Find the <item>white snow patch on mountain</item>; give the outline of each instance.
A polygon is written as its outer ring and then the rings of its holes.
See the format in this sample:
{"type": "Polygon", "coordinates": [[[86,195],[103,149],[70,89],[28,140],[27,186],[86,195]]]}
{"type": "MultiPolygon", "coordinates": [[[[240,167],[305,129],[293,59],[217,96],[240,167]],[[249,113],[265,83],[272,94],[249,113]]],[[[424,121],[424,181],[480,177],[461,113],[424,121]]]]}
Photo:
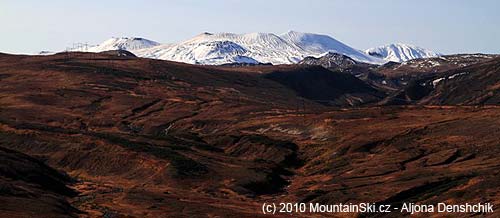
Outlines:
{"type": "Polygon", "coordinates": [[[365,53],[374,57],[380,58],[386,61],[400,62],[404,62],[410,60],[420,58],[425,58],[436,57],[440,56],[440,54],[429,50],[412,45],[400,43],[394,43],[396,44],[391,44],[365,50],[365,53]]]}
{"type": "Polygon", "coordinates": [[[136,52],[136,55],[143,57],[175,61],[194,64],[217,65],[231,63],[248,63],[257,64],[259,62],[248,55],[249,51],[237,43],[220,38],[219,40],[190,40],[177,44],[161,45],[156,47],[140,50],[136,52]]]}
{"type": "Polygon", "coordinates": [[[87,48],[83,47],[80,47],[79,50],[91,52],[99,52],[113,50],[125,50],[133,52],[134,51],[153,47],[161,45],[160,43],[146,39],[142,38],[132,37],[131,38],[127,37],[121,37],[117,38],[111,38],[96,46],[92,46],[87,48]]]}

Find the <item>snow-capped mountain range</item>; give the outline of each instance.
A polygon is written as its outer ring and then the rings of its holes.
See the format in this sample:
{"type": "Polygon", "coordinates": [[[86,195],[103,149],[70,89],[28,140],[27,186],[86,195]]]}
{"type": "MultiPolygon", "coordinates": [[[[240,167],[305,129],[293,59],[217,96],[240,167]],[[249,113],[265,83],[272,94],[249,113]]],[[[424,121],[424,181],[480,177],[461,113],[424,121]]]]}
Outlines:
{"type": "Polygon", "coordinates": [[[436,57],[440,56],[440,54],[429,50],[412,45],[400,43],[393,43],[395,44],[390,44],[378,47],[365,50],[365,53],[375,57],[381,58],[386,61],[399,62],[403,62],[408,61],[414,59],[423,58],[436,57]]]}
{"type": "Polygon", "coordinates": [[[179,43],[163,44],[143,38],[112,38],[96,46],[87,47],[84,51],[97,52],[120,49],[129,51],[140,57],[168,60],[194,64],[215,65],[234,63],[247,63],[254,64],[258,63],[289,64],[297,63],[306,57],[320,57],[328,53],[337,53],[345,55],[359,62],[382,64],[389,61],[395,61],[394,57],[405,57],[397,60],[403,61],[417,57],[423,57],[436,54],[432,52],[422,52],[416,47],[399,44],[403,49],[382,49],[385,47],[370,49],[365,52],[355,49],[327,35],[290,31],[279,35],[271,33],[251,33],[245,34],[223,33],[203,33],[179,43]]]}

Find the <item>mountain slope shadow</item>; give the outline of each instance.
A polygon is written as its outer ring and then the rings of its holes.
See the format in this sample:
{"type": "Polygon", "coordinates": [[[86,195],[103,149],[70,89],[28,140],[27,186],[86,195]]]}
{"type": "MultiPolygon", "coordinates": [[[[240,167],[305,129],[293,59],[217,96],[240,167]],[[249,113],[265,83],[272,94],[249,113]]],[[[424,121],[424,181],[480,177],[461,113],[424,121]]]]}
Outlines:
{"type": "Polygon", "coordinates": [[[79,211],[70,205],[66,200],[67,197],[74,197],[77,193],[65,185],[73,181],[69,176],[63,174],[39,161],[27,155],[6,148],[0,147],[0,214],[4,217],[31,217],[35,214],[42,214],[47,217],[75,217],[79,211]]]}
{"type": "Polygon", "coordinates": [[[385,95],[364,82],[349,74],[340,72],[331,71],[319,66],[302,66],[284,70],[276,70],[264,75],[264,77],[279,83],[295,91],[299,96],[326,104],[339,106],[342,105],[351,105],[349,106],[365,104],[378,101],[385,95]]]}

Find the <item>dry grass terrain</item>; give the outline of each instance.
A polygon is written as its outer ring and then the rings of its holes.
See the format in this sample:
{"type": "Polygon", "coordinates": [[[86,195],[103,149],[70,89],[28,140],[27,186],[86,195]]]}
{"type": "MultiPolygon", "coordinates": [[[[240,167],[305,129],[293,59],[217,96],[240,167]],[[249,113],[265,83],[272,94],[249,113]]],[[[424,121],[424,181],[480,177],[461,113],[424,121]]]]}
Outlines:
{"type": "MultiPolygon", "coordinates": [[[[303,202],[342,203],[373,202],[397,205],[403,202],[426,203],[468,203],[490,202],[500,206],[500,106],[396,106],[334,107],[314,102],[313,97],[327,91],[336,91],[326,96],[332,105],[379,100],[384,96],[368,87],[354,90],[331,87],[327,84],[302,90],[293,87],[299,81],[315,81],[302,73],[316,70],[304,66],[208,67],[130,57],[117,57],[112,54],[69,53],[50,56],[19,56],[0,54],[0,176],[0,201],[9,203],[0,205],[0,216],[28,217],[38,210],[37,217],[278,217],[260,214],[263,202],[303,202]],[[285,81],[278,78],[286,73],[297,76],[297,80],[285,81]]],[[[382,214],[295,214],[294,217],[330,217],[343,216],[377,217],[382,214]]],[[[484,217],[479,214],[450,214],[450,217],[484,217]]],[[[401,217],[401,213],[389,213],[383,217],[401,217]]],[[[420,217],[442,217],[435,214],[420,214],[420,217]]],[[[485,217],[500,217],[498,211],[485,217]]],[[[334,77],[357,83],[352,78],[334,77]]]]}

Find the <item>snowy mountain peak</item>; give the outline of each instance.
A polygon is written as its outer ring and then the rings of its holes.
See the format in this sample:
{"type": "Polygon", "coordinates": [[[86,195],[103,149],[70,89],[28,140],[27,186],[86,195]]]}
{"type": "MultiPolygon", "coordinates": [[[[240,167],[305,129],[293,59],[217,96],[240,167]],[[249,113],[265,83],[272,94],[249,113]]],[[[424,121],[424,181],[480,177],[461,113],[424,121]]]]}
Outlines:
{"type": "Polygon", "coordinates": [[[290,31],[279,36],[289,42],[311,53],[318,53],[323,54],[329,52],[337,53],[346,55],[358,61],[363,62],[379,64],[383,62],[383,61],[375,57],[370,56],[339,41],[327,35],[318,34],[310,33],[303,33],[294,31],[290,31]]]}
{"type": "Polygon", "coordinates": [[[365,50],[365,53],[372,56],[386,60],[386,61],[401,62],[419,58],[424,58],[435,57],[440,56],[440,54],[420,47],[408,44],[402,43],[394,43],[378,47],[365,50]]]}
{"type": "Polygon", "coordinates": [[[94,52],[99,52],[113,50],[125,50],[132,51],[142,49],[149,48],[160,45],[160,43],[146,39],[137,37],[113,37],[96,46],[90,47],[87,51],[94,52]]]}

